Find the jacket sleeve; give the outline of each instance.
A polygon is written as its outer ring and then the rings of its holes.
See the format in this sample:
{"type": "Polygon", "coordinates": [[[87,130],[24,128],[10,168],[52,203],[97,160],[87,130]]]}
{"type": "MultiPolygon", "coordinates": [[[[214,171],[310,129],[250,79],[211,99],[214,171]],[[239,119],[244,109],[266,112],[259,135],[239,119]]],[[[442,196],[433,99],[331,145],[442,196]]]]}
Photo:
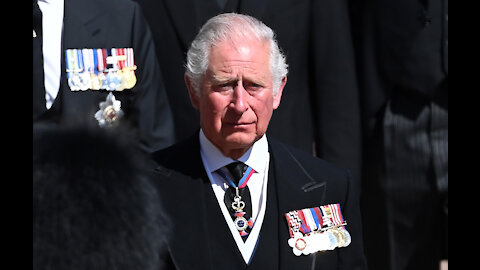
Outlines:
{"type": "Polygon", "coordinates": [[[154,41],[149,27],[138,4],[134,2],[134,14],[133,18],[132,35],[135,57],[137,79],[136,92],[134,103],[133,122],[138,128],[138,134],[141,144],[149,153],[169,146],[174,143],[174,127],[173,118],[160,69],[155,51],[154,41]]]}

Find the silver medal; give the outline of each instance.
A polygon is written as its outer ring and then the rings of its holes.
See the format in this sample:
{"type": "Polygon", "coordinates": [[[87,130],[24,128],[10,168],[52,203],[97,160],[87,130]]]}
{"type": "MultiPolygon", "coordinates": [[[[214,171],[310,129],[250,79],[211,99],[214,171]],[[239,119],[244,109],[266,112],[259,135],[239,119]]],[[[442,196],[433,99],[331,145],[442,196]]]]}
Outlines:
{"type": "Polygon", "coordinates": [[[115,125],[122,117],[124,113],[121,109],[121,101],[115,99],[114,95],[110,92],[104,102],[100,102],[99,107],[100,105],[100,110],[95,113],[95,117],[101,127],[107,127],[115,125]]]}

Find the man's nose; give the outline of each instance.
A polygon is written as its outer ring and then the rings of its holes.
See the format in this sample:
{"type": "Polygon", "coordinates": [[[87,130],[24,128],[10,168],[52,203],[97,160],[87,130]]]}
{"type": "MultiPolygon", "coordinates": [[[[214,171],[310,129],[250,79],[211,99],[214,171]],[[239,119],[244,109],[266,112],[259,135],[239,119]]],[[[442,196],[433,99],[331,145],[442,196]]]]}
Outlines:
{"type": "Polygon", "coordinates": [[[249,95],[248,94],[244,88],[242,84],[243,83],[239,81],[237,85],[235,86],[231,103],[231,108],[235,110],[238,113],[243,113],[248,110],[248,104],[247,100],[249,95]]]}

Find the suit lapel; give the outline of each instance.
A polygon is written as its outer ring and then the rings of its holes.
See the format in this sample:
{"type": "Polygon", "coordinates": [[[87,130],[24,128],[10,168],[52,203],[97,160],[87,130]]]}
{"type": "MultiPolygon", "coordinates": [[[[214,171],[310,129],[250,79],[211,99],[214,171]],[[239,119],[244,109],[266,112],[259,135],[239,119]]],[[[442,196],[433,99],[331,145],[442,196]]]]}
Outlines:
{"type": "Polygon", "coordinates": [[[234,265],[239,269],[246,267],[246,265],[226,222],[222,212],[219,207],[218,202],[209,182],[205,187],[204,192],[205,205],[204,209],[205,231],[208,241],[206,245],[209,252],[209,261],[212,265],[212,269],[229,269],[234,265]]]}
{"type": "Polygon", "coordinates": [[[306,206],[305,203],[312,201],[323,201],[325,196],[326,183],[318,179],[313,179],[296,158],[284,145],[269,137],[268,139],[270,146],[271,156],[274,162],[274,167],[278,185],[278,190],[279,210],[285,213],[292,210],[296,210],[313,206],[306,206]]]}
{"type": "Polygon", "coordinates": [[[269,137],[270,150],[275,172],[277,187],[277,196],[279,212],[278,218],[279,230],[279,239],[280,265],[281,269],[310,269],[315,262],[314,256],[295,256],[287,242],[290,237],[287,223],[284,214],[292,210],[296,210],[313,207],[319,205],[310,205],[309,202],[316,202],[323,203],[325,195],[326,185],[323,181],[313,179],[286,147],[269,137]]]}
{"type": "MultiPolygon", "coordinates": [[[[172,186],[181,191],[183,197],[179,201],[178,194],[173,196],[171,191],[165,191],[165,199],[170,213],[175,219],[173,240],[170,244],[170,248],[174,261],[180,269],[224,269],[220,265],[228,269],[232,264],[241,265],[243,261],[220,210],[207,175],[203,167],[199,149],[198,134],[169,155],[165,155],[172,161],[167,161],[171,166],[166,167],[182,173],[173,175],[171,179],[178,183],[172,186]],[[181,157],[175,155],[174,153],[183,153],[181,157]],[[200,246],[203,252],[197,252],[200,246]]],[[[284,215],[287,211],[302,209],[319,205],[309,205],[309,202],[318,202],[322,204],[326,186],[323,182],[312,179],[292,154],[281,144],[269,137],[269,150],[271,154],[271,163],[269,175],[276,184],[276,189],[269,188],[270,195],[276,191],[278,210],[277,218],[272,217],[278,226],[279,265],[280,269],[310,269],[315,262],[314,256],[295,256],[287,243],[290,236],[288,228],[284,215]]],[[[271,241],[263,238],[269,220],[265,219],[259,241],[271,241]]],[[[268,206],[274,202],[267,202],[268,206]]],[[[262,260],[266,258],[257,258],[262,260]]]]}
{"type": "Polygon", "coordinates": [[[169,246],[173,259],[179,269],[226,269],[231,268],[232,264],[241,265],[245,264],[226,223],[215,196],[201,159],[198,133],[178,147],[170,154],[164,155],[169,159],[165,167],[174,170],[170,181],[176,181],[169,190],[164,190],[163,197],[167,208],[174,221],[174,234],[169,246]],[[172,192],[172,188],[181,192],[172,192]]]}
{"type": "Polygon", "coordinates": [[[250,264],[248,268],[253,270],[258,269],[279,269],[279,229],[280,225],[278,215],[279,217],[277,193],[277,186],[273,161],[271,159],[269,167],[267,193],[267,198],[264,221],[261,225],[261,231],[257,241],[257,247],[256,245],[250,264]]]}

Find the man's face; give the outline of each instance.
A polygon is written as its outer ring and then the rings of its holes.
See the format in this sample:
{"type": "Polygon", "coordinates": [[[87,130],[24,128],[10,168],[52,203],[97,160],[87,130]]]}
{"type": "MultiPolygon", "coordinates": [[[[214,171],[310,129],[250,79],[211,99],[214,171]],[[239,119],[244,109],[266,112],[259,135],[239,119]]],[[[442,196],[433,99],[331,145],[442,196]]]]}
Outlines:
{"type": "Polygon", "coordinates": [[[197,97],[189,85],[193,107],[200,109],[201,125],[207,138],[228,157],[239,158],[256,141],[262,137],[266,131],[273,111],[279,106],[283,87],[287,81],[285,76],[277,95],[273,97],[273,82],[269,59],[269,44],[256,40],[241,40],[237,39],[234,46],[230,40],[222,42],[211,48],[209,59],[209,66],[200,86],[200,93],[197,97]]]}

